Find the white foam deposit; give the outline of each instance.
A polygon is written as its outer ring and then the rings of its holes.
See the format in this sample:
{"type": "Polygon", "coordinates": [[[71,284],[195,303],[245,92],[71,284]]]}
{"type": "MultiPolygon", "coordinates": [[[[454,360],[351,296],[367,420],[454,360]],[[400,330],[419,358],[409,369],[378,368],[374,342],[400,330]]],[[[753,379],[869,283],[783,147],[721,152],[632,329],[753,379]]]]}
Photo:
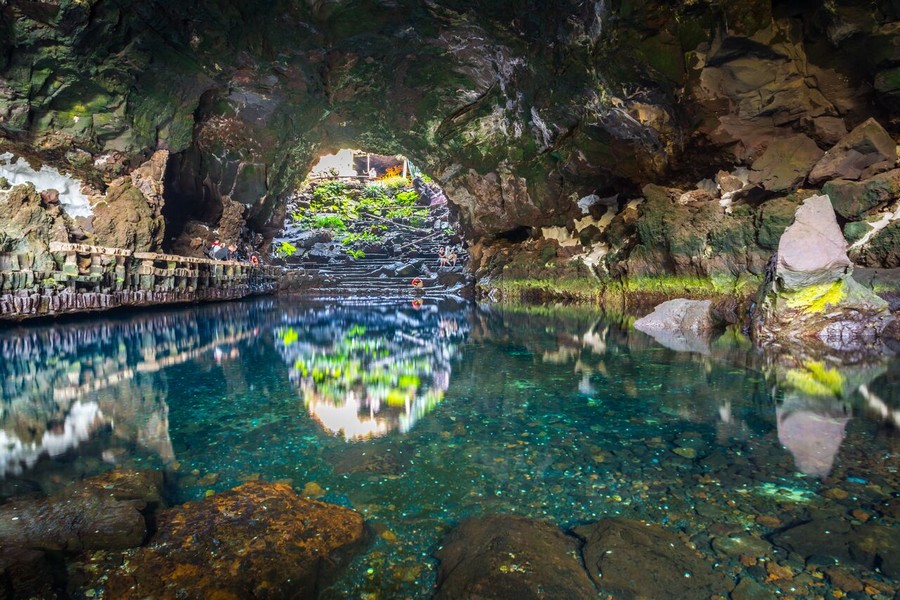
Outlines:
{"type": "Polygon", "coordinates": [[[0,177],[4,177],[13,185],[31,182],[38,191],[53,189],[59,191],[59,201],[67,214],[72,217],[92,217],[92,210],[87,197],[81,192],[82,184],[80,180],[62,174],[54,168],[43,165],[39,171],[35,171],[24,158],[17,158],[11,153],[7,152],[0,155],[0,177]]]}

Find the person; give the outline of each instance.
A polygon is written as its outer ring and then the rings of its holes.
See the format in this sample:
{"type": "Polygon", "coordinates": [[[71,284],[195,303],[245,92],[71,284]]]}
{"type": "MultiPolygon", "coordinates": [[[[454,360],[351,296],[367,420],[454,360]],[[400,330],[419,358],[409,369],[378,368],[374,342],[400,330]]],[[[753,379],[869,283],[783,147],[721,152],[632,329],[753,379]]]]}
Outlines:
{"type": "Polygon", "coordinates": [[[232,261],[237,260],[237,246],[233,243],[228,245],[227,252],[227,260],[232,261]]]}
{"type": "Polygon", "coordinates": [[[222,245],[218,239],[215,239],[212,243],[207,254],[211,259],[218,260],[225,260],[228,254],[228,250],[222,245]]]}

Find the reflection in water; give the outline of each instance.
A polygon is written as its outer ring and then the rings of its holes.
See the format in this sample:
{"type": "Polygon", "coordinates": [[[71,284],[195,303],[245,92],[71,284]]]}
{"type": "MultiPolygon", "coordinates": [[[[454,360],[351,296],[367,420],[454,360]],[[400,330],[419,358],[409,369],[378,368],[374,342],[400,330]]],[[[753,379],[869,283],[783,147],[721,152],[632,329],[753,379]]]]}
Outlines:
{"type": "Polygon", "coordinates": [[[617,515],[661,524],[690,536],[708,559],[726,565],[737,578],[756,577],[767,586],[765,569],[753,571],[711,540],[710,528],[746,533],[768,547],[773,531],[756,518],[777,516],[785,526],[823,515],[846,517],[858,509],[876,521],[889,490],[899,489],[897,424],[900,405],[900,360],[844,366],[829,359],[763,355],[736,334],[710,341],[701,351],[677,352],[632,329],[627,319],[600,318],[592,309],[524,311],[463,307],[422,308],[302,306],[267,299],[80,321],[0,330],[0,386],[0,498],[48,491],[116,465],[166,469],[177,500],[198,499],[249,480],[281,481],[361,511],[381,535],[324,597],[428,597],[434,586],[435,562],[430,553],[450,526],[470,516],[487,513],[515,513],[566,525],[617,515]],[[845,506],[824,492],[836,485],[848,493],[845,506]]]}
{"type": "Polygon", "coordinates": [[[278,350],[290,368],[290,379],[299,386],[308,413],[328,431],[351,441],[381,436],[394,431],[406,433],[425,415],[442,401],[450,381],[451,363],[467,333],[466,312],[438,312],[436,307],[418,311],[391,307],[374,307],[364,312],[350,306],[331,309],[313,309],[292,315],[289,323],[275,329],[278,350]]]}
{"type": "Polygon", "coordinates": [[[0,379],[3,395],[0,417],[0,478],[33,468],[41,458],[54,458],[76,449],[102,433],[107,434],[98,453],[104,462],[115,464],[128,447],[138,447],[153,453],[163,464],[175,460],[169,433],[166,368],[213,356],[220,362],[224,347],[235,351],[235,344],[258,333],[258,318],[272,310],[273,303],[258,305],[249,315],[232,304],[197,308],[202,318],[192,311],[151,312],[140,316],[124,316],[102,321],[71,321],[61,325],[37,325],[0,331],[0,379]]]}
{"type": "Polygon", "coordinates": [[[792,397],[780,404],[776,409],[778,432],[778,439],[792,454],[798,469],[804,474],[825,477],[830,473],[835,458],[845,437],[845,429],[850,419],[849,406],[838,400],[832,401],[815,401],[811,403],[801,397],[792,397]]]}

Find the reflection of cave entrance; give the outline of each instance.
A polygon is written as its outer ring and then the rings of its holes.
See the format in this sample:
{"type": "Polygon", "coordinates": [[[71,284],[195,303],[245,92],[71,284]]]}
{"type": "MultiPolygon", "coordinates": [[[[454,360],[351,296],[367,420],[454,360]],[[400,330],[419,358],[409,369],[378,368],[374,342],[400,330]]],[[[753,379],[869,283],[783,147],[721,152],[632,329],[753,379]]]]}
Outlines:
{"type": "Polygon", "coordinates": [[[455,214],[442,189],[405,157],[378,155],[344,148],[335,154],[324,156],[288,201],[284,229],[274,241],[273,253],[295,272],[299,289],[315,297],[348,296],[378,297],[463,295],[471,285],[466,269],[468,257],[455,214]]]}

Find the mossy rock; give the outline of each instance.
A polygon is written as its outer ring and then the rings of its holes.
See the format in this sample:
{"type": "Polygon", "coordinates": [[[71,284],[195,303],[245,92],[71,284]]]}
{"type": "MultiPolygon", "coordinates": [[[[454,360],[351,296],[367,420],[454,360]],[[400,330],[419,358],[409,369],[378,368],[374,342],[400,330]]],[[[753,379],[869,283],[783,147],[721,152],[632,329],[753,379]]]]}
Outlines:
{"type": "Polygon", "coordinates": [[[852,244],[861,239],[873,229],[866,221],[859,221],[857,222],[849,222],[844,226],[843,233],[848,242],[852,244]]]}
{"type": "Polygon", "coordinates": [[[791,196],[776,198],[764,203],[758,210],[758,218],[757,243],[763,248],[773,251],[777,250],[781,236],[794,219],[794,215],[801,199],[792,194],[791,196]]]}
{"type": "MultiPolygon", "coordinates": [[[[861,257],[863,264],[869,267],[892,268],[900,267],[900,221],[894,221],[880,231],[870,240],[861,257]]],[[[864,222],[860,224],[868,226],[864,222]]]]}
{"type": "Polygon", "coordinates": [[[822,192],[830,197],[836,213],[849,220],[858,220],[864,217],[868,211],[882,204],[894,200],[900,193],[900,169],[895,169],[860,182],[840,180],[830,181],[823,186],[822,192]]]}

